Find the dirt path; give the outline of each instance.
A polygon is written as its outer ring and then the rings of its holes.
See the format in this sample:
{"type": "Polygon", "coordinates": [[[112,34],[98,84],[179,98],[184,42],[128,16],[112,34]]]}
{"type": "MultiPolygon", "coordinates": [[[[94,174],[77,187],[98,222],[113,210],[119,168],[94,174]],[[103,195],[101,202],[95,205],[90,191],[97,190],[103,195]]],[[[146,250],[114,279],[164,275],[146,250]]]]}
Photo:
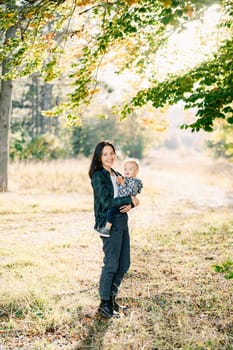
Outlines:
{"type": "MultiPolygon", "coordinates": [[[[140,206],[130,212],[130,221],[133,226],[141,225],[145,226],[149,218],[149,225],[165,223],[175,216],[179,217],[197,214],[205,210],[214,210],[233,207],[233,165],[225,161],[216,161],[201,154],[180,154],[176,152],[158,151],[152,157],[141,163],[141,176],[145,186],[140,197],[140,206]]],[[[34,194],[14,193],[2,194],[0,198],[0,213],[7,213],[1,217],[0,230],[9,232],[21,230],[26,233],[32,232],[31,238],[40,241],[57,238],[57,231],[61,237],[67,236],[74,237],[87,231],[92,231],[94,223],[92,191],[89,187],[89,193],[83,194],[75,193],[56,193],[34,194]],[[3,205],[1,209],[1,200],[3,205]]],[[[115,166],[120,169],[121,163],[115,166]]]]}
{"type": "Polygon", "coordinates": [[[150,180],[149,186],[155,190],[152,202],[152,208],[150,208],[150,203],[143,203],[143,207],[150,211],[154,222],[166,219],[168,216],[179,215],[189,215],[198,213],[204,210],[223,208],[228,207],[233,208],[233,165],[223,161],[216,162],[205,156],[196,154],[189,157],[188,155],[183,156],[170,153],[165,153],[164,155],[160,153],[155,155],[154,159],[150,161],[145,170],[145,174],[150,180]],[[149,176],[150,168],[154,169],[153,173],[149,176]]]}
{"type": "Polygon", "coordinates": [[[71,350],[71,345],[81,340],[84,345],[91,341],[95,346],[91,349],[143,349],[152,350],[156,348],[163,350],[191,348],[207,348],[209,340],[213,342],[213,349],[225,350],[231,348],[226,345],[231,336],[232,318],[230,311],[232,294],[230,282],[213,272],[213,262],[222,261],[229,255],[232,244],[232,229],[226,225],[232,219],[233,197],[233,166],[224,162],[215,162],[205,157],[197,155],[176,157],[172,154],[159,153],[142,164],[142,176],[144,188],[140,197],[141,205],[129,213],[132,236],[132,267],[121,294],[131,306],[131,315],[114,322],[114,326],[104,326],[92,319],[98,301],[97,282],[102,261],[102,249],[99,238],[93,232],[93,224],[92,193],[58,193],[36,194],[10,193],[0,197],[1,284],[0,291],[3,298],[1,306],[8,318],[4,316],[1,326],[0,341],[7,350],[19,349],[28,350],[44,349],[53,350],[71,350]],[[210,213],[214,215],[208,217],[205,231],[197,227],[202,220],[202,213],[210,213]],[[113,348],[113,339],[125,344],[123,348],[115,344],[113,348]],[[209,230],[214,218],[214,235],[209,230]],[[16,317],[18,310],[22,311],[22,316],[16,317]],[[222,218],[218,225],[218,217],[222,218]],[[224,223],[224,230],[220,229],[224,223]],[[39,304],[41,316],[38,311],[39,304]]]}

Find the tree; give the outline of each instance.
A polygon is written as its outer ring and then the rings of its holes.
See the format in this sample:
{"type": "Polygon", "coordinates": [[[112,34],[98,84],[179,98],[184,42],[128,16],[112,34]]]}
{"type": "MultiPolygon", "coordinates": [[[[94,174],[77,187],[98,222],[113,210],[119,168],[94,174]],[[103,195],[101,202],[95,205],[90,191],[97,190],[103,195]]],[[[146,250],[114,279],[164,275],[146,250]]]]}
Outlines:
{"type": "MultiPolygon", "coordinates": [[[[45,81],[49,81],[59,76],[62,72],[67,61],[71,64],[67,70],[73,89],[69,95],[67,100],[54,111],[54,115],[65,113],[68,119],[79,121],[84,114],[86,104],[90,104],[95,94],[99,93],[99,72],[105,64],[111,61],[118,63],[118,71],[121,72],[127,69],[143,75],[153,61],[157,52],[173,32],[183,30],[186,23],[199,18],[208,6],[218,3],[222,9],[224,19],[222,24],[230,33],[232,29],[232,0],[219,1],[215,0],[124,0],[109,1],[85,0],[59,0],[55,1],[23,0],[16,4],[13,0],[9,0],[0,5],[0,30],[4,35],[12,27],[17,27],[15,37],[7,41],[2,41],[0,57],[1,62],[7,59],[7,71],[3,73],[3,78],[8,80],[40,71],[45,81]],[[59,61],[62,55],[67,57],[66,61],[59,61]],[[69,44],[65,47],[61,45],[65,40],[69,44]],[[72,41],[75,48],[71,53],[72,41]]],[[[154,78],[148,78],[149,87],[145,89],[140,89],[135,96],[130,99],[118,113],[123,118],[133,113],[135,109],[150,103],[156,108],[183,100],[186,108],[197,108],[197,120],[189,126],[196,131],[201,129],[212,131],[214,118],[224,118],[228,123],[233,124],[232,109],[232,32],[229,38],[223,42],[217,53],[211,58],[189,72],[178,76],[167,77],[165,81],[160,82],[154,78]]],[[[5,120],[9,120],[9,115],[4,115],[5,120]]],[[[149,75],[153,77],[153,72],[149,75]]]]}
{"type": "MultiPolygon", "coordinates": [[[[116,51],[122,50],[124,46],[128,48],[129,54],[124,52],[125,56],[121,70],[128,69],[143,73],[145,68],[152,60],[156,51],[164,44],[171,33],[177,30],[181,30],[188,21],[198,18],[207,6],[216,3],[222,4],[223,20],[221,24],[229,33],[228,38],[224,40],[216,53],[203,63],[189,71],[175,76],[170,76],[162,82],[155,79],[149,79],[150,87],[139,91],[118,113],[124,118],[133,113],[135,109],[150,103],[155,109],[170,104],[174,104],[182,100],[186,108],[196,109],[196,121],[183,127],[190,127],[194,132],[202,129],[212,132],[214,120],[220,118],[225,119],[229,124],[233,124],[233,108],[232,104],[233,90],[232,68],[233,64],[232,17],[232,0],[220,1],[181,1],[169,0],[153,1],[149,0],[139,1],[132,1],[128,1],[100,4],[94,3],[90,10],[103,17],[100,21],[98,34],[83,48],[83,55],[77,60],[73,74],[75,90],[71,95],[69,107],[76,109],[76,113],[82,113],[82,105],[90,103],[90,97],[97,89],[98,82],[96,76],[105,56],[107,61],[112,57],[116,60],[117,56],[116,51]],[[147,47],[141,50],[143,45],[147,47]]],[[[149,74],[153,76],[153,71],[149,74]]]]}
{"type": "Polygon", "coordinates": [[[138,92],[136,96],[124,108],[123,114],[124,116],[133,111],[135,107],[142,106],[150,101],[155,108],[162,107],[167,104],[173,105],[179,101],[183,101],[186,109],[196,109],[197,120],[189,125],[183,125],[184,129],[189,127],[194,131],[198,131],[202,129],[206,131],[213,131],[214,125],[214,120],[221,118],[226,120],[226,123],[233,124],[233,69],[233,38],[225,42],[214,56],[212,60],[204,62],[198,67],[189,71],[185,74],[177,76],[170,77],[163,82],[155,82],[152,87],[138,92]]]}
{"type": "MultiPolygon", "coordinates": [[[[21,5],[24,21],[23,31],[24,41],[17,40],[18,49],[12,61],[14,67],[16,59],[18,75],[28,74],[29,67],[35,69],[42,68],[42,74],[48,81],[56,76],[56,64],[62,47],[56,42],[73,39],[77,48],[72,56],[69,50],[62,53],[68,53],[71,64],[71,71],[70,78],[75,88],[71,92],[67,103],[57,110],[58,115],[64,110],[69,117],[77,120],[78,116],[82,115],[83,104],[89,104],[94,94],[99,90],[98,81],[98,73],[101,66],[112,60],[117,61],[119,57],[119,52],[123,52],[124,58],[120,57],[122,64],[118,70],[131,69],[135,72],[144,74],[146,67],[155,59],[155,54],[173,32],[183,30],[186,23],[199,18],[208,6],[218,3],[222,8],[224,21],[221,25],[226,28],[231,27],[232,19],[232,0],[219,1],[215,0],[189,0],[185,1],[173,0],[118,0],[113,2],[105,1],[82,0],[76,1],[67,0],[63,1],[42,2],[36,1],[24,1],[23,4],[30,3],[31,7],[21,5]],[[51,26],[46,33],[45,19],[50,20],[51,26]],[[33,54],[32,59],[28,59],[28,52],[31,48],[33,54]],[[41,54],[42,42],[46,47],[41,54]],[[62,23],[66,25],[66,29],[62,28],[62,23]]],[[[135,107],[139,107],[149,102],[156,108],[169,103],[175,103],[180,100],[184,101],[187,108],[198,107],[197,122],[191,125],[192,130],[206,129],[211,130],[213,119],[221,117],[232,123],[231,116],[232,112],[231,105],[232,98],[230,81],[232,80],[228,69],[232,64],[232,38],[224,42],[216,55],[202,65],[182,76],[173,76],[162,82],[148,78],[150,87],[139,91],[125,106],[121,112],[123,118],[132,112],[135,107]],[[213,92],[218,101],[214,105],[211,97],[213,92]],[[203,96],[203,86],[206,87],[207,96],[203,96]],[[221,88],[220,84],[228,84],[226,89],[221,88]],[[219,73],[218,78],[214,78],[215,73],[219,73]],[[166,89],[165,97],[160,97],[166,89]],[[209,70],[209,76],[204,79],[209,70]],[[226,100],[227,95],[227,103],[220,103],[226,100]]]]}
{"type": "MultiPolygon", "coordinates": [[[[8,152],[9,154],[8,145],[9,131],[9,127],[11,108],[12,88],[13,90],[12,81],[13,80],[10,79],[6,80],[1,80],[0,101],[0,192],[6,191],[8,184],[8,152]]],[[[16,27],[12,26],[6,31],[5,38],[6,41],[12,39],[15,35],[16,27]]],[[[8,72],[8,66],[7,68],[8,60],[6,57],[2,62],[2,73],[3,75],[8,72]]]]}
{"type": "Polygon", "coordinates": [[[233,125],[225,124],[227,123],[223,121],[219,121],[218,124],[218,128],[215,129],[211,135],[210,139],[207,141],[207,145],[211,150],[215,157],[223,157],[232,160],[233,158],[233,125]]]}
{"type": "Polygon", "coordinates": [[[0,19],[1,49],[0,53],[1,73],[0,108],[0,192],[7,190],[8,182],[8,156],[9,152],[8,147],[9,132],[12,98],[12,79],[18,75],[18,68],[22,62],[24,67],[20,74],[24,75],[33,72],[41,64],[41,59],[38,54],[42,46],[37,45],[37,49],[27,61],[23,60],[32,48],[32,42],[35,46],[35,33],[39,33],[45,25],[40,22],[50,16],[56,6],[64,1],[40,2],[34,1],[21,1],[18,6],[15,0],[7,0],[4,4],[0,3],[0,19]],[[30,17],[36,15],[33,22],[30,17]]]}
{"type": "MultiPolygon", "coordinates": [[[[140,118],[135,113],[132,128],[132,123],[130,119],[127,119],[121,122],[115,118],[115,116],[111,114],[111,110],[107,110],[103,111],[109,116],[106,120],[97,119],[95,115],[94,115],[89,112],[85,117],[82,126],[78,126],[70,128],[71,134],[71,142],[74,155],[83,154],[86,156],[90,156],[95,146],[100,140],[109,139],[116,145],[118,153],[120,151],[124,156],[135,157],[139,159],[143,158],[144,153],[147,147],[149,147],[155,143],[151,131],[151,124],[149,128],[141,122],[140,118]]],[[[157,139],[157,144],[163,140],[157,139]]],[[[154,132],[153,136],[155,136],[154,132]]]]}

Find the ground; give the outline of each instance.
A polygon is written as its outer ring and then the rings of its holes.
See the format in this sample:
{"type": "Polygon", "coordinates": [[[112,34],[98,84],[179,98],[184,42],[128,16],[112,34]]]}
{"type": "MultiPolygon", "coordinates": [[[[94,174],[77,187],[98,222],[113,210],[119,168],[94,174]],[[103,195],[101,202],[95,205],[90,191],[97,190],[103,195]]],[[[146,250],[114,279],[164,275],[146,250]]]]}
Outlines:
{"type": "MultiPolygon", "coordinates": [[[[223,160],[214,160],[200,154],[176,154],[172,152],[161,151],[141,162],[141,176],[144,186],[140,199],[140,205],[129,213],[131,240],[131,266],[119,292],[119,301],[130,306],[128,313],[119,318],[106,321],[96,317],[96,309],[99,303],[98,290],[98,280],[102,262],[101,241],[93,229],[94,219],[91,187],[87,175],[89,160],[83,160],[34,164],[11,164],[10,169],[10,191],[0,195],[0,259],[1,263],[0,272],[0,350],[73,349],[136,350],[140,349],[161,350],[181,349],[188,350],[228,350],[233,349],[233,281],[224,277],[232,267],[233,219],[233,165],[223,160]]],[[[119,160],[116,167],[121,167],[119,160]]]]}

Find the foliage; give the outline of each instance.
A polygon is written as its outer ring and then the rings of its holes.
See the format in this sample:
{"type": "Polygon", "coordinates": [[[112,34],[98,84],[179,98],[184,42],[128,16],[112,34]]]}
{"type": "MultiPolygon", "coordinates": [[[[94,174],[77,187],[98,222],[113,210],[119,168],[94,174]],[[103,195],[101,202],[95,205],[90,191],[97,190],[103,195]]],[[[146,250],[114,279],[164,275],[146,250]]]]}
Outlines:
{"type": "MultiPolygon", "coordinates": [[[[130,157],[141,159],[144,157],[145,153],[149,147],[155,143],[153,136],[157,134],[154,132],[150,133],[147,129],[146,125],[143,125],[141,121],[140,115],[138,116],[135,112],[129,119],[122,121],[117,134],[119,144],[121,145],[121,151],[125,156],[130,157]]],[[[158,145],[161,141],[161,138],[157,143],[158,145]]]]}
{"type": "Polygon", "coordinates": [[[210,140],[208,140],[207,145],[213,152],[216,157],[224,157],[229,159],[233,159],[233,125],[228,125],[225,123],[221,122],[218,126],[213,132],[211,136],[210,140]]]}
{"type": "MultiPolygon", "coordinates": [[[[89,103],[90,96],[88,91],[96,85],[95,74],[91,80],[90,71],[96,70],[96,57],[101,59],[118,45],[127,45],[127,41],[131,40],[130,58],[126,55],[123,68],[139,69],[143,72],[143,68],[150,62],[150,58],[166,40],[170,32],[182,27],[184,23],[198,16],[205,5],[211,4],[213,2],[189,2],[169,1],[159,2],[143,1],[132,7],[111,8],[104,15],[104,30],[97,36],[95,45],[84,48],[84,55],[76,65],[78,69],[73,75],[79,79],[75,81],[76,89],[71,95],[71,102],[76,107],[84,102],[89,103]],[[145,42],[148,49],[140,49],[145,42]]],[[[121,112],[122,118],[132,114],[136,107],[142,107],[150,101],[155,109],[168,104],[174,104],[181,100],[185,102],[185,108],[197,109],[197,120],[189,126],[193,131],[203,129],[211,132],[213,128],[213,120],[217,118],[225,118],[229,124],[233,123],[232,106],[232,51],[232,38],[224,42],[217,53],[210,59],[185,74],[169,77],[163,82],[150,80],[151,87],[140,91],[126,104],[121,112]]],[[[228,16],[232,16],[231,5],[229,1],[225,1],[222,8],[227,12],[228,16]]],[[[229,28],[229,20],[227,19],[222,25],[229,28]]]]}
{"type": "Polygon", "coordinates": [[[52,74],[52,69],[57,59],[57,56],[62,52],[60,46],[54,44],[54,34],[61,29],[62,19],[56,12],[57,7],[64,1],[23,1],[17,2],[8,0],[2,5],[0,5],[0,16],[1,20],[0,31],[3,34],[10,26],[15,26],[17,30],[15,37],[9,40],[1,42],[0,51],[0,62],[8,57],[8,71],[3,78],[7,79],[27,75],[36,71],[41,71],[46,81],[48,76],[55,78],[57,74],[52,74]]]}
{"type": "Polygon", "coordinates": [[[28,145],[30,142],[31,138],[23,132],[24,133],[20,133],[19,131],[11,135],[10,142],[10,154],[9,152],[10,159],[15,160],[19,160],[26,159],[27,157],[27,151],[28,145]]]}
{"type": "Polygon", "coordinates": [[[27,159],[47,160],[52,159],[56,159],[61,158],[66,156],[66,153],[59,139],[54,135],[49,134],[45,134],[32,139],[28,146],[27,153],[27,159]]]}
{"type": "Polygon", "coordinates": [[[145,151],[145,136],[144,138],[142,133],[141,133],[132,138],[128,139],[128,138],[124,140],[122,147],[122,152],[128,157],[136,158],[141,159],[143,158],[145,151]]]}
{"type": "Polygon", "coordinates": [[[129,118],[121,123],[112,115],[108,111],[108,118],[103,120],[101,119],[96,119],[95,116],[84,119],[82,126],[71,127],[71,142],[73,151],[73,155],[83,154],[85,156],[90,156],[96,144],[101,140],[108,139],[113,142],[121,153],[125,156],[135,157],[139,159],[143,158],[145,152],[148,146],[150,146],[154,143],[151,133],[140,123],[140,118],[135,114],[133,120],[129,118]]]}
{"type": "Polygon", "coordinates": [[[11,135],[10,150],[10,158],[13,160],[48,160],[61,158],[65,158],[68,154],[64,146],[59,139],[59,138],[54,135],[50,134],[46,134],[33,137],[28,132],[27,134],[27,129],[19,130],[11,135]]]}
{"type": "Polygon", "coordinates": [[[225,278],[228,279],[233,279],[233,261],[231,260],[226,260],[226,261],[218,265],[214,265],[214,267],[215,271],[219,273],[223,273],[225,278]]]}
{"type": "MultiPolygon", "coordinates": [[[[151,69],[156,53],[173,32],[183,30],[187,22],[200,18],[206,7],[218,2],[221,6],[223,13],[223,26],[230,32],[232,28],[232,0],[217,1],[211,0],[200,1],[156,0],[119,0],[112,2],[85,0],[75,1],[68,0],[64,1],[23,1],[13,5],[11,0],[11,8],[4,5],[0,5],[1,32],[15,24],[18,28],[16,38],[1,43],[0,61],[8,56],[10,73],[4,78],[26,75],[34,71],[40,71],[45,80],[49,81],[59,76],[67,63],[66,59],[59,61],[62,54],[65,58],[68,51],[63,44],[66,39],[69,47],[74,40],[76,48],[71,55],[69,51],[70,77],[73,87],[67,103],[61,105],[54,113],[60,114],[65,112],[69,119],[79,120],[83,113],[83,104],[89,104],[93,96],[99,90],[98,73],[103,64],[113,61],[119,68],[119,73],[126,69],[130,69],[139,74],[144,74],[146,69],[151,69]]],[[[196,131],[203,129],[209,131],[213,130],[213,121],[217,118],[223,118],[231,125],[233,121],[232,110],[232,39],[228,38],[222,45],[216,54],[198,67],[182,75],[169,77],[162,82],[151,79],[149,88],[140,90],[120,112],[123,118],[131,114],[135,107],[140,107],[150,102],[156,108],[169,104],[173,104],[181,100],[185,102],[185,108],[195,108],[197,112],[197,120],[189,126],[196,131]]],[[[149,75],[153,78],[153,70],[149,75]]]]}
{"type": "MultiPolygon", "coordinates": [[[[120,123],[108,110],[104,111],[110,116],[104,120],[98,119],[94,116],[87,116],[83,121],[82,126],[74,126],[65,128],[60,132],[59,137],[53,136],[52,134],[34,135],[33,130],[33,126],[29,120],[24,119],[20,122],[16,121],[12,124],[12,128],[10,144],[10,157],[12,160],[35,159],[54,159],[68,157],[75,157],[79,155],[90,156],[99,140],[109,139],[115,144],[119,152],[124,156],[135,157],[139,159],[143,158],[145,152],[155,141],[153,140],[154,132],[152,133],[142,124],[140,116],[134,115],[133,121],[129,118],[120,123]]],[[[158,144],[163,141],[158,135],[155,142],[158,144]]]]}
{"type": "Polygon", "coordinates": [[[83,154],[88,157],[90,156],[99,140],[110,139],[114,142],[115,140],[114,136],[117,132],[117,127],[115,118],[110,117],[104,120],[98,120],[94,117],[87,117],[83,122],[82,126],[71,127],[72,133],[72,137],[71,141],[74,155],[83,154]]]}
{"type": "MultiPolygon", "coordinates": [[[[232,55],[233,51],[233,40],[227,40],[225,44],[220,48],[218,53],[214,55],[213,60],[204,62],[198,67],[188,72],[182,76],[177,76],[171,77],[163,82],[155,82],[153,87],[139,92],[132,100],[130,105],[126,105],[123,112],[124,116],[132,112],[134,107],[141,106],[149,102],[156,108],[169,104],[175,104],[181,100],[185,103],[185,108],[196,109],[197,120],[193,123],[189,125],[193,131],[202,129],[209,131],[213,131],[213,121],[218,118],[225,119],[229,124],[233,124],[233,108],[232,104],[233,96],[233,73],[232,69],[233,65],[232,55]]],[[[187,128],[187,125],[182,126],[187,128]]]]}

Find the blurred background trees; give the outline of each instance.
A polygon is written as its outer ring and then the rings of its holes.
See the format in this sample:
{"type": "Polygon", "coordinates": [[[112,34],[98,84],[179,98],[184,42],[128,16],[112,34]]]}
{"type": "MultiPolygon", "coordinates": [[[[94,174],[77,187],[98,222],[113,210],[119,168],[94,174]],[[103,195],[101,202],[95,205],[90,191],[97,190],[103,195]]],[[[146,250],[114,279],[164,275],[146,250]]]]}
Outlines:
{"type": "Polygon", "coordinates": [[[183,142],[181,135],[178,139],[162,131],[171,130],[171,125],[189,127],[195,131],[215,131],[207,144],[215,155],[232,158],[232,138],[232,71],[232,0],[179,1],[167,0],[130,0],[109,2],[61,0],[54,1],[22,0],[7,0],[0,3],[0,59],[1,65],[0,116],[0,188],[7,188],[6,179],[6,167],[8,156],[8,131],[10,127],[10,156],[11,160],[32,159],[50,159],[76,157],[80,155],[89,156],[95,144],[102,139],[110,139],[116,144],[123,156],[133,156],[142,159],[151,147],[166,145],[173,149],[183,142]],[[170,105],[176,105],[180,100],[183,104],[182,109],[186,108],[193,112],[190,120],[176,122],[176,113],[172,116],[173,122],[165,122],[170,105]],[[192,40],[196,40],[196,47],[189,49],[186,61],[184,53],[179,56],[180,49],[178,43],[183,41],[183,46],[187,46],[192,40]],[[209,26],[217,18],[214,32],[203,32],[203,24],[207,21],[209,26]],[[198,36],[182,36],[182,33],[188,30],[190,25],[198,32],[198,36]],[[169,40],[175,36],[174,42],[169,40]]]}
{"type": "Polygon", "coordinates": [[[91,155],[96,144],[101,140],[109,139],[121,148],[119,150],[123,156],[135,157],[139,159],[143,158],[146,151],[154,145],[161,143],[164,138],[159,131],[155,140],[156,131],[147,128],[141,121],[141,116],[134,113],[133,117],[121,121],[114,115],[110,109],[103,105],[101,109],[105,116],[104,119],[96,118],[95,110],[99,110],[99,102],[98,100],[93,104],[91,109],[87,110],[85,116],[81,124],[66,125],[66,120],[57,116],[47,117],[42,115],[42,110],[46,110],[55,105],[59,97],[55,95],[56,87],[51,84],[44,83],[38,76],[34,75],[23,81],[15,83],[15,95],[13,98],[13,106],[11,122],[10,145],[10,159],[15,160],[35,159],[42,160],[76,157],[82,155],[86,157],[91,155]]]}

